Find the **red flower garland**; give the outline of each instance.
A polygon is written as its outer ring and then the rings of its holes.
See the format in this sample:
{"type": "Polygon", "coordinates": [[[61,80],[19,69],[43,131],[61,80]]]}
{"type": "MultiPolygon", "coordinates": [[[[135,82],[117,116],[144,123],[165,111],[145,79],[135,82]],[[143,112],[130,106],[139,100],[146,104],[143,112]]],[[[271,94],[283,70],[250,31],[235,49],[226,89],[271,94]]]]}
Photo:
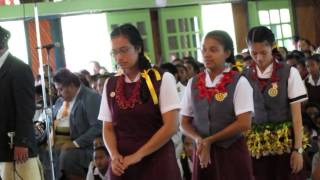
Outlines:
{"type": "Polygon", "coordinates": [[[233,81],[233,75],[237,73],[238,72],[230,70],[229,72],[223,73],[223,76],[218,84],[214,87],[210,88],[206,87],[205,82],[205,73],[203,72],[199,74],[198,75],[198,81],[195,85],[195,89],[196,87],[198,90],[198,95],[200,99],[207,98],[210,102],[212,98],[213,97],[218,93],[226,93],[227,91],[226,86],[233,81]]]}
{"type": "Polygon", "coordinates": [[[132,90],[131,96],[128,98],[126,98],[125,93],[125,80],[124,75],[120,75],[122,76],[119,76],[116,83],[115,96],[116,101],[118,105],[121,109],[134,108],[135,104],[140,103],[141,103],[140,98],[140,87],[141,85],[140,80],[136,82],[134,87],[132,90]]]}
{"type": "Polygon", "coordinates": [[[281,79],[280,78],[277,74],[278,69],[282,68],[283,66],[283,65],[279,63],[274,59],[273,62],[273,68],[272,73],[270,79],[262,79],[258,77],[257,72],[257,65],[254,61],[251,65],[252,70],[253,68],[252,78],[254,81],[258,81],[258,84],[261,91],[264,89],[268,82],[268,80],[272,81],[270,82],[272,83],[277,82],[281,79]]]}

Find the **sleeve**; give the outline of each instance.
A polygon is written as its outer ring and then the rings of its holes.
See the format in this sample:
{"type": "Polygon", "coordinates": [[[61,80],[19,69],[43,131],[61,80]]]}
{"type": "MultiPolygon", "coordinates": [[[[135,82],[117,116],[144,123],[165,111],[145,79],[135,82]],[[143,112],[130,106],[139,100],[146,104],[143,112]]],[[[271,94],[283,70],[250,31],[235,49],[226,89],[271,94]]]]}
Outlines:
{"type": "Polygon", "coordinates": [[[180,109],[180,102],[176,86],[176,81],[173,75],[167,72],[165,72],[162,77],[162,80],[160,88],[159,102],[160,110],[162,114],[175,109],[180,109]]]}
{"type": "Polygon", "coordinates": [[[254,112],[253,93],[253,89],[250,84],[246,78],[242,76],[239,80],[236,86],[236,87],[233,100],[235,112],[236,116],[246,112],[254,112]]]}
{"type": "Polygon", "coordinates": [[[14,143],[18,146],[23,146],[27,147],[29,144],[34,143],[34,133],[33,122],[32,122],[35,111],[35,95],[34,80],[33,75],[31,70],[28,65],[22,64],[18,64],[15,68],[13,81],[12,82],[14,99],[14,103],[16,107],[15,112],[16,116],[15,127],[15,141],[14,143]]]}
{"type": "Polygon", "coordinates": [[[181,109],[180,114],[184,116],[193,117],[193,112],[191,103],[192,101],[191,92],[192,80],[191,78],[188,82],[188,83],[185,89],[184,95],[181,102],[181,109]]]}
{"type": "Polygon", "coordinates": [[[306,89],[303,81],[297,69],[291,66],[290,73],[288,80],[288,97],[290,104],[298,102],[302,102],[308,99],[306,89]]]}
{"type": "Polygon", "coordinates": [[[105,83],[102,96],[100,107],[98,119],[102,121],[112,122],[112,118],[110,109],[108,105],[107,96],[106,91],[107,93],[107,88],[108,78],[105,82],[105,83]]]}
{"type": "Polygon", "coordinates": [[[97,119],[99,111],[99,107],[101,99],[101,96],[97,93],[90,92],[92,93],[86,97],[86,98],[82,100],[84,105],[83,106],[83,113],[84,111],[86,115],[87,116],[83,118],[86,119],[88,124],[89,124],[89,128],[82,134],[76,139],[74,140],[74,144],[79,147],[86,147],[92,145],[93,140],[98,136],[100,136],[102,132],[102,122],[97,119]]]}

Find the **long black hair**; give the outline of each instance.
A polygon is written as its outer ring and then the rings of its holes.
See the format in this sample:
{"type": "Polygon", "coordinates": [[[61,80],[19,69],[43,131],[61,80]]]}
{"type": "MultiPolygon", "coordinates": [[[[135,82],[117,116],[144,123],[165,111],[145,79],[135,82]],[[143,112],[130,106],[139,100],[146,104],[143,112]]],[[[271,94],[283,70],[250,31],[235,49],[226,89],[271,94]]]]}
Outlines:
{"type": "Polygon", "coordinates": [[[268,28],[264,26],[258,26],[251,28],[250,31],[249,30],[246,41],[248,46],[249,46],[254,43],[261,43],[265,42],[272,47],[272,54],[277,60],[282,61],[284,60],[281,55],[276,46],[273,46],[276,44],[275,37],[272,31],[268,28]]]}
{"type": "MultiPolygon", "coordinates": [[[[144,53],[144,45],[142,37],[137,28],[131,24],[124,24],[120,26],[115,28],[111,33],[111,39],[121,36],[122,36],[126,37],[136,50],[140,49],[140,51],[138,55],[138,65],[139,71],[147,70],[148,69],[152,67],[150,62],[146,57],[144,53]]],[[[142,78],[141,81],[140,97],[143,102],[145,102],[149,99],[150,95],[150,93],[147,87],[146,81],[142,78]]],[[[151,79],[154,79],[153,73],[150,73],[151,79]]]]}
{"type": "Polygon", "coordinates": [[[230,55],[226,60],[227,63],[233,63],[235,62],[234,53],[234,47],[232,38],[231,38],[227,32],[220,30],[215,30],[206,34],[205,39],[208,38],[212,38],[216,40],[221,44],[223,45],[225,51],[230,51],[230,55]]]}

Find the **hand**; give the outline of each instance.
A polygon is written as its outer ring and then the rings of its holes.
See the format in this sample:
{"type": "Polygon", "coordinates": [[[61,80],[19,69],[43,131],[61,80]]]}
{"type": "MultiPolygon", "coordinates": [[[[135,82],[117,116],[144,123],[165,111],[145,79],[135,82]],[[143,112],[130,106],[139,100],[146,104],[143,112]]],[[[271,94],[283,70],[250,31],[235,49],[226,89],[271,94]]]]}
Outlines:
{"type": "Polygon", "coordinates": [[[124,159],[122,155],[118,154],[117,154],[113,156],[112,157],[111,164],[112,172],[117,176],[121,176],[124,172],[125,168],[126,169],[124,165],[124,159]]]}
{"type": "Polygon", "coordinates": [[[297,173],[301,171],[303,167],[303,158],[302,154],[299,153],[295,151],[293,151],[291,155],[290,164],[292,171],[292,173],[297,173]]]}
{"type": "Polygon", "coordinates": [[[211,162],[211,157],[210,153],[211,149],[211,144],[204,139],[204,141],[203,139],[201,143],[202,148],[200,154],[198,155],[200,162],[201,169],[202,168],[207,168],[211,162]]]}
{"type": "Polygon", "coordinates": [[[21,163],[25,163],[28,159],[28,149],[27,147],[23,147],[15,146],[14,149],[14,159],[18,164],[21,163]]]}
{"type": "Polygon", "coordinates": [[[75,144],[72,142],[67,142],[62,144],[60,149],[63,150],[67,150],[76,148],[75,144]]]}
{"type": "Polygon", "coordinates": [[[199,156],[203,148],[202,143],[203,138],[202,140],[202,138],[198,138],[195,140],[196,144],[196,152],[197,156],[199,156]]]}
{"type": "Polygon", "coordinates": [[[131,165],[135,164],[141,161],[142,157],[137,153],[133,153],[135,154],[132,154],[128,156],[124,157],[124,164],[127,169],[130,165],[131,165]]]}

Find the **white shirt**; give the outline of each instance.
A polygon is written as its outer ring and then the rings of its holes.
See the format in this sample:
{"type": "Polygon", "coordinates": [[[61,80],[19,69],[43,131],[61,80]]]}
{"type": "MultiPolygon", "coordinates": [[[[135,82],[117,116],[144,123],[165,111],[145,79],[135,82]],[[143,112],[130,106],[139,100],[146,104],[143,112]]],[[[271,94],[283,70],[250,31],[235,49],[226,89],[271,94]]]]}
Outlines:
{"type": "Polygon", "coordinates": [[[180,81],[176,84],[179,97],[180,100],[182,100],[186,86],[184,85],[183,85],[180,81]]]}
{"type": "MultiPolygon", "coordinates": [[[[289,76],[288,81],[288,87],[287,91],[289,100],[291,100],[293,100],[293,101],[290,101],[290,104],[298,102],[302,102],[308,99],[307,97],[301,98],[298,97],[302,96],[307,95],[307,92],[302,79],[298,71],[295,67],[291,67],[289,76]],[[292,99],[294,99],[297,98],[299,99],[294,100],[292,99]]],[[[265,70],[264,72],[261,72],[259,68],[255,68],[257,69],[257,75],[259,78],[263,78],[266,79],[271,77],[273,69],[273,64],[270,64],[265,70]]]]}
{"type": "Polygon", "coordinates": [[[57,127],[70,127],[70,117],[71,111],[73,107],[79,93],[81,87],[80,86],[76,94],[76,95],[73,99],[73,100],[69,102],[69,106],[67,110],[68,111],[68,115],[65,117],[61,118],[64,108],[64,102],[63,104],[60,108],[58,112],[56,117],[57,117],[56,119],[58,120],[57,125],[57,127]]]}
{"type": "Polygon", "coordinates": [[[178,129],[177,133],[172,136],[172,138],[171,138],[174,144],[175,148],[176,158],[179,159],[183,150],[182,134],[183,133],[179,130],[178,129]]]}
{"type": "Polygon", "coordinates": [[[9,50],[6,50],[2,56],[0,58],[0,68],[1,68],[7,58],[9,54],[9,50]]]}
{"type": "MultiPolygon", "coordinates": [[[[180,173],[183,180],[184,178],[184,173],[181,162],[180,157],[178,160],[177,158],[177,163],[180,170],[180,173]]],[[[191,159],[188,158],[188,164],[191,174],[193,171],[193,161],[192,163],[191,159]]]]}
{"type": "MultiPolygon", "coordinates": [[[[240,77],[236,85],[235,92],[234,91],[233,101],[235,113],[236,116],[246,112],[254,112],[253,95],[253,90],[247,79],[244,77],[240,77]]],[[[192,100],[191,91],[192,82],[193,78],[188,81],[188,83],[185,92],[185,94],[182,100],[181,105],[182,107],[180,113],[185,116],[192,117],[194,115],[192,107],[192,100]]],[[[207,70],[205,72],[206,76],[205,77],[205,86],[208,87],[213,87],[218,84],[223,76],[223,73],[220,74],[216,76],[214,80],[212,81],[207,70]]],[[[227,72],[231,69],[225,69],[224,73],[225,72],[227,72]]]]}
{"type": "MultiPolygon", "coordinates": [[[[177,90],[176,87],[176,81],[173,75],[167,72],[165,72],[162,77],[162,81],[160,86],[159,101],[160,110],[162,114],[163,114],[172,110],[176,109],[180,109],[180,103],[177,90]]],[[[98,119],[103,121],[112,122],[112,115],[108,104],[106,92],[107,92],[107,88],[106,90],[108,80],[106,80],[103,91],[99,114],[98,119]]],[[[126,75],[125,78],[125,82],[129,83],[136,82],[140,79],[140,75],[139,73],[133,81],[131,81],[126,75]]]]}
{"type": "Polygon", "coordinates": [[[313,86],[320,86],[320,77],[317,82],[314,81],[311,75],[309,75],[308,78],[308,83],[312,85],[313,86]]]}
{"type": "Polygon", "coordinates": [[[101,174],[98,168],[95,167],[94,169],[94,163],[92,162],[90,162],[88,172],[86,178],[86,180],[94,180],[94,175],[99,175],[99,177],[103,180],[108,180],[108,172],[107,170],[105,174],[101,174]]]}

